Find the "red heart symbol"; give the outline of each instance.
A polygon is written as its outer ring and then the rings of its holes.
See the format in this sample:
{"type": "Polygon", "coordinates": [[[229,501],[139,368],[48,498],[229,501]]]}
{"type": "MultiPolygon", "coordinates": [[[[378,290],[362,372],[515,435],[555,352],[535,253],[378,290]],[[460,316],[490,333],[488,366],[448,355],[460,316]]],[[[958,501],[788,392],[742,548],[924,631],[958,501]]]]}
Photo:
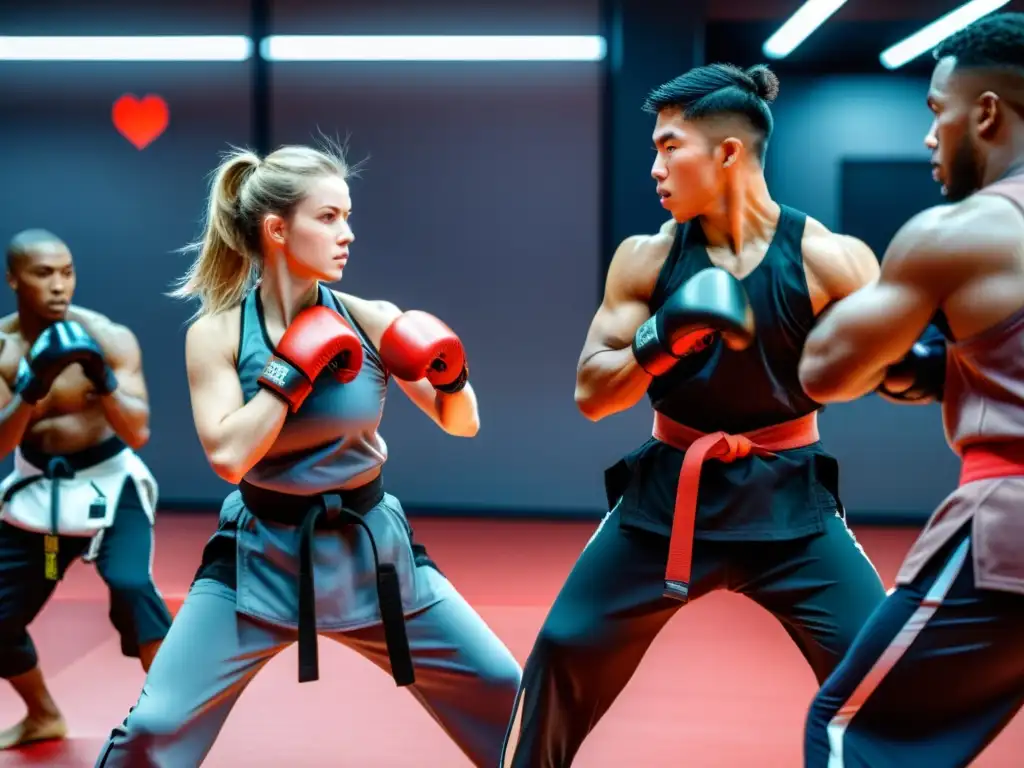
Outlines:
{"type": "Polygon", "coordinates": [[[158,138],[165,130],[169,122],[169,110],[167,104],[161,97],[150,94],[140,100],[132,94],[125,94],[113,104],[112,116],[113,122],[118,131],[140,151],[158,138]]]}

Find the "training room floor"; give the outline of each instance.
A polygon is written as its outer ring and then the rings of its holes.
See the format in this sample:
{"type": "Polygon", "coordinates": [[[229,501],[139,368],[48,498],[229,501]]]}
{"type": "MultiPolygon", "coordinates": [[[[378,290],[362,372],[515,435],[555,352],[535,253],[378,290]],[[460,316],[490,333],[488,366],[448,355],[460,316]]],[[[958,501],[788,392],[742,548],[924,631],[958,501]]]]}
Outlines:
{"type": "MultiPolygon", "coordinates": [[[[757,606],[732,594],[715,594],[696,602],[676,617],[654,643],[636,675],[585,744],[574,765],[584,768],[687,766],[694,768],[795,768],[800,765],[803,718],[816,682],[781,627],[757,606]]],[[[294,646],[266,666],[241,698],[204,766],[402,768],[406,766],[457,767],[470,765],[414,700],[369,662],[333,643],[321,642],[321,681],[298,685],[294,646]]],[[[0,767],[37,766],[76,768],[93,765],[105,736],[136,700],[144,678],[137,662],[121,657],[116,635],[108,623],[106,591],[92,567],[76,564],[32,629],[52,691],[69,721],[70,737],[66,742],[0,754],[0,767]]],[[[562,581],[593,530],[595,524],[451,519],[413,520],[417,533],[455,584],[522,662],[562,581]]],[[[159,519],[154,569],[158,585],[176,612],[191,580],[205,541],[215,527],[214,515],[166,515],[159,519]]],[[[889,586],[914,535],[913,530],[858,528],[855,532],[889,586]]],[[[1024,718],[1017,718],[975,764],[981,768],[1013,768],[1024,764],[1024,718]]],[[[11,689],[0,685],[0,722],[5,726],[23,715],[11,689]]]]}

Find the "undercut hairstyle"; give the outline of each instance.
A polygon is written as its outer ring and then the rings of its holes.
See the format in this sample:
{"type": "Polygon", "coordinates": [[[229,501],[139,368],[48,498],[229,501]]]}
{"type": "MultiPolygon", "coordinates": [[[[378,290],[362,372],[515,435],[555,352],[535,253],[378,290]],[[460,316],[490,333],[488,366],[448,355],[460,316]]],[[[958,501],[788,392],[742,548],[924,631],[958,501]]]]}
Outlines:
{"type": "Polygon", "coordinates": [[[733,64],[715,63],[695,68],[652,90],[644,102],[643,110],[655,115],[666,109],[679,109],[687,120],[732,116],[745,120],[757,137],[754,151],[763,165],[774,124],[769,104],[777,97],[779,90],[779,79],[766,65],[757,65],[745,70],[733,64]]]}
{"type": "Polygon", "coordinates": [[[42,229],[28,229],[17,233],[10,241],[6,250],[6,268],[9,273],[14,273],[22,266],[27,258],[38,251],[49,248],[67,248],[66,244],[52,232],[42,229]]]}
{"type": "Polygon", "coordinates": [[[985,68],[1008,70],[1024,78],[1024,13],[1003,13],[986,16],[943,40],[933,51],[935,60],[952,57],[956,60],[954,69],[985,68]]]}

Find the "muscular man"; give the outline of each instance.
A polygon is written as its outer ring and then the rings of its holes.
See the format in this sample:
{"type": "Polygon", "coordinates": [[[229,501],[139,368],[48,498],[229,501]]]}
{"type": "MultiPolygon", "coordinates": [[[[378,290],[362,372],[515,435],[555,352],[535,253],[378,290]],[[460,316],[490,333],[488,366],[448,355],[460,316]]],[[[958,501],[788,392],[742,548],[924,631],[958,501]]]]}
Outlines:
{"type": "Polygon", "coordinates": [[[57,237],[45,231],[29,230],[16,235],[7,248],[7,280],[17,298],[17,313],[0,320],[0,456],[14,452],[14,471],[0,485],[0,676],[9,680],[28,708],[25,720],[0,733],[0,749],[65,736],[67,727],[45,684],[32,640],[27,631],[74,559],[93,561],[110,591],[110,618],[121,637],[122,653],[139,659],[147,670],[172,619],[151,578],[152,524],[157,492],[156,482],[134,451],[149,440],[149,409],[138,344],[132,332],[97,313],[70,304],[75,286],[75,271],[70,251],[57,237]]]}
{"type": "Polygon", "coordinates": [[[654,408],[654,435],[605,474],[610,511],[581,555],[551,609],[527,663],[505,752],[504,765],[531,768],[570,765],[583,741],[628,682],[654,637],[682,605],[721,588],[748,596],[780,620],[821,682],[826,678],[885,593],[879,577],[847,527],[838,495],[838,466],[819,441],[815,416],[820,405],[802,392],[797,373],[801,348],[819,313],[877,276],[877,259],[861,241],[830,232],[823,224],[772,199],[763,174],[763,161],[773,125],[769,105],[777,93],[778,81],[764,66],[745,71],[726,64],[696,68],[653,91],[646,108],[657,115],[653,138],[657,153],[652,172],[661,201],[676,223],[655,235],[629,237],[619,247],[610,266],[603,302],[593,320],[578,366],[576,401],[583,414],[595,421],[633,406],[647,393],[654,408]]]}
{"type": "Polygon", "coordinates": [[[909,553],[897,577],[896,586],[813,701],[807,722],[804,765],[811,767],[922,766],[949,768],[970,765],[1020,708],[1024,694],[1024,368],[1024,14],[990,15],[940,44],[927,102],[935,117],[926,141],[948,204],[924,211],[900,229],[886,253],[879,281],[838,304],[809,337],[799,373],[808,392],[819,401],[846,401],[870,391],[887,371],[896,368],[920,398],[941,399],[947,440],[963,461],[958,487],[940,504],[909,553]],[[923,328],[935,317],[950,339],[923,367],[908,353],[923,328]]]}

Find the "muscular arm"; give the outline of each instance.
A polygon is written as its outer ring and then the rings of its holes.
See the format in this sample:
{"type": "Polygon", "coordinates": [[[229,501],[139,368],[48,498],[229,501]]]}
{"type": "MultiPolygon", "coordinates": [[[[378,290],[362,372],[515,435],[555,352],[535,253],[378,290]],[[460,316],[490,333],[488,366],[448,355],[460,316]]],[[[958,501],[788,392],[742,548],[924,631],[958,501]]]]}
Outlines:
{"type": "Polygon", "coordinates": [[[137,450],[148,442],[150,434],[149,423],[150,413],[147,389],[143,372],[141,350],[135,335],[126,327],[111,324],[101,338],[107,361],[113,370],[118,383],[117,390],[107,395],[100,396],[98,400],[108,421],[115,432],[127,445],[137,450]]]}
{"type": "Polygon", "coordinates": [[[281,430],[287,413],[287,406],[282,400],[262,389],[246,404],[228,340],[238,339],[238,333],[225,333],[223,317],[201,317],[189,329],[186,335],[186,363],[194,421],[199,438],[211,466],[217,475],[228,482],[237,483],[266,454],[281,430]]]}
{"type": "Polygon", "coordinates": [[[650,317],[648,303],[660,265],[651,252],[659,248],[667,250],[672,238],[664,233],[653,238],[638,236],[627,238],[618,248],[609,267],[603,301],[593,319],[578,363],[575,393],[575,401],[582,414],[594,422],[631,407],[641,400],[651,381],[651,376],[639,366],[632,352],[632,341],[637,328],[650,317]]]}
{"type": "Polygon", "coordinates": [[[952,253],[943,239],[943,227],[934,209],[916,216],[898,232],[888,249],[878,277],[829,309],[807,339],[800,366],[800,379],[808,395],[819,402],[849,401],[870,393],[883,381],[887,368],[901,360],[923,333],[953,286],[953,272],[940,266],[944,260],[949,267],[952,253]]]}
{"type": "MultiPolygon", "coordinates": [[[[13,452],[22,439],[30,421],[34,407],[23,401],[19,395],[13,395],[10,384],[0,375],[0,459],[13,452]]],[[[12,346],[0,335],[0,367],[4,370],[15,370],[17,363],[12,358],[12,346]]]]}

